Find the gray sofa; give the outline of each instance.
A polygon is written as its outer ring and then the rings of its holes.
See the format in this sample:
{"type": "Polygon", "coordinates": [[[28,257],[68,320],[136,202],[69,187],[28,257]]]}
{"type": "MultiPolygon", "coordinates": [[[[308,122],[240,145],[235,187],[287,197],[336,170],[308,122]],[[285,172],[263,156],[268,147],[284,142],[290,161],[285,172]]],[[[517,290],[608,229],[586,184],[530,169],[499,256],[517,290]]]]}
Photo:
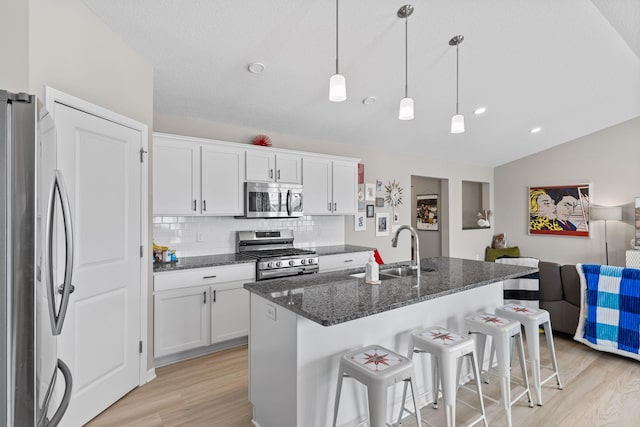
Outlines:
{"type": "Polygon", "coordinates": [[[550,314],[552,330],[574,335],[577,327],[580,309],[580,280],[575,265],[562,265],[552,262],[540,261],[538,265],[539,269],[539,298],[540,308],[547,310],[550,314]]]}

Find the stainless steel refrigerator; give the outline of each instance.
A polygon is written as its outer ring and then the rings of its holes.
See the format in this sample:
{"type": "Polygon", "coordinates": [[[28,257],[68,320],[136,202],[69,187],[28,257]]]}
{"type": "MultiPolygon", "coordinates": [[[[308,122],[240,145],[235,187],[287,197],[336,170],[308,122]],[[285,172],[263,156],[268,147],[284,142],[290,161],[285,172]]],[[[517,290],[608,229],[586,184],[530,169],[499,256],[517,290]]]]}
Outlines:
{"type": "Polygon", "coordinates": [[[73,231],[68,200],[61,172],[56,169],[56,134],[53,120],[35,96],[22,93],[16,94],[0,90],[0,243],[2,247],[0,258],[0,341],[2,359],[0,377],[2,385],[0,405],[0,425],[20,427],[52,427],[58,424],[68,406],[72,385],[71,373],[63,361],[57,358],[56,340],[62,329],[69,297],[73,289],[71,282],[73,270],[73,231]]]}

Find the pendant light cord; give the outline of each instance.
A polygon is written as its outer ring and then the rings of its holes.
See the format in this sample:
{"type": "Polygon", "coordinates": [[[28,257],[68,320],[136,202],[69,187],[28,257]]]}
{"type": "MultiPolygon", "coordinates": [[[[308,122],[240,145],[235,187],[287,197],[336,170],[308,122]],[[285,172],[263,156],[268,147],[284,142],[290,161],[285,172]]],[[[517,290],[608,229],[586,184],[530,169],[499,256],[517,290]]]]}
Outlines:
{"type": "Polygon", "coordinates": [[[408,17],[406,17],[405,20],[405,98],[408,98],[408,17]]]}
{"type": "Polygon", "coordinates": [[[456,45],[456,115],[459,115],[459,41],[456,45]]]}
{"type": "Polygon", "coordinates": [[[339,74],[339,32],[338,28],[339,22],[339,0],[336,0],[336,74],[339,74]]]}

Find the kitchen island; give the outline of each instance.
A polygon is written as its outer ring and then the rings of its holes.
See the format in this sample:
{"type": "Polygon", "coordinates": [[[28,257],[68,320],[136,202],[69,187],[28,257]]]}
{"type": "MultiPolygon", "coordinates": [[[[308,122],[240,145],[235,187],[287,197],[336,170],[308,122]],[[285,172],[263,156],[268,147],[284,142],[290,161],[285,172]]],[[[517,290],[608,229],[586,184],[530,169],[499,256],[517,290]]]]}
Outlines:
{"type": "MultiPolygon", "coordinates": [[[[409,333],[414,329],[437,324],[458,331],[464,331],[464,316],[475,311],[492,311],[503,302],[502,281],[536,272],[534,268],[442,257],[422,259],[420,280],[414,276],[390,278],[377,285],[367,285],[363,278],[353,277],[360,269],[268,280],[244,285],[251,294],[249,345],[249,396],[254,408],[253,422],[260,427],[293,426],[331,426],[339,357],[347,351],[370,344],[378,344],[403,354],[407,353],[409,333]]],[[[337,425],[352,426],[364,421],[367,413],[364,387],[354,381],[344,381],[337,425]]],[[[422,357],[416,364],[418,402],[422,403],[431,400],[431,384],[423,382],[424,372],[429,372],[428,357],[422,357]]],[[[392,394],[387,414],[389,421],[399,411],[402,389],[398,386],[389,389],[392,394]]]]}

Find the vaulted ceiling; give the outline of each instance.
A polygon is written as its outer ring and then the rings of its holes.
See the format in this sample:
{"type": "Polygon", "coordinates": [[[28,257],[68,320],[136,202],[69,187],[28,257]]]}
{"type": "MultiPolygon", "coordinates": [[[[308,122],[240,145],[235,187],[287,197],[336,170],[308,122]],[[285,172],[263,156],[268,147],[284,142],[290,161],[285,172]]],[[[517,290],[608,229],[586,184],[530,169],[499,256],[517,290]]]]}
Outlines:
{"type": "Polygon", "coordinates": [[[496,166],[640,116],[640,0],[437,0],[413,3],[415,10],[408,22],[408,92],[415,102],[415,120],[398,121],[398,107],[405,90],[405,21],[395,15],[404,2],[396,0],[340,0],[340,71],[347,79],[347,102],[335,103],[328,101],[328,79],[335,71],[335,0],[85,0],[86,5],[155,67],[154,106],[156,112],[197,118],[271,132],[396,151],[485,166],[496,166]],[[456,55],[448,40],[459,33],[465,36],[460,48],[460,110],[466,120],[466,133],[450,134],[450,117],[455,113],[456,55]],[[264,63],[264,72],[255,74],[248,71],[249,63],[264,63]],[[487,112],[477,116],[472,111],[486,106],[487,112]],[[542,128],[538,134],[529,133],[534,126],[542,128]],[[368,97],[376,98],[371,104],[362,103],[368,97]]]}

